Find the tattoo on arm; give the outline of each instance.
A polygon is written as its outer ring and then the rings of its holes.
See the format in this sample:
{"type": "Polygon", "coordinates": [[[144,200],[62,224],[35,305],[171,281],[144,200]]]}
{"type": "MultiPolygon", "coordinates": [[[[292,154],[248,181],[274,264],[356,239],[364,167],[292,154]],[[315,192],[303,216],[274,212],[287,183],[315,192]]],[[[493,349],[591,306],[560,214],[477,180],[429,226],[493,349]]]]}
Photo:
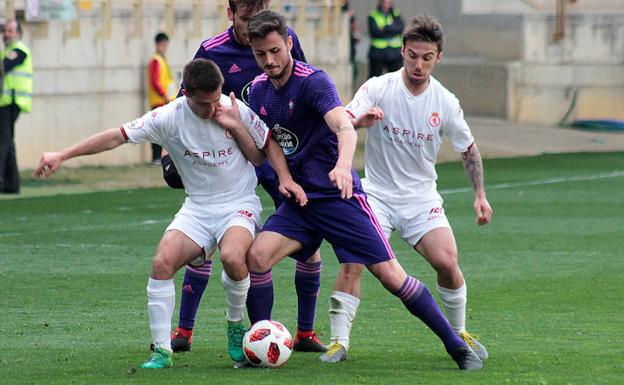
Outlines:
{"type": "Polygon", "coordinates": [[[466,152],[462,153],[462,157],[465,170],[473,185],[474,190],[482,190],[484,185],[483,176],[483,168],[481,156],[477,147],[476,144],[473,143],[466,152]]]}

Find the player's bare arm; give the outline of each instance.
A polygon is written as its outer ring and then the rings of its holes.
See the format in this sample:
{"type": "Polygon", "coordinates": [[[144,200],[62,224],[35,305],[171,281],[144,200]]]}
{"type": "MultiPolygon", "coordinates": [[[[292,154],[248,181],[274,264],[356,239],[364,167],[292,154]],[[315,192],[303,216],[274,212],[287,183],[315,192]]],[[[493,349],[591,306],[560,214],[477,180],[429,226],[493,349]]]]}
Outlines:
{"type": "Polygon", "coordinates": [[[76,157],[86,155],[95,154],[116,148],[126,142],[120,128],[112,128],[94,135],[72,146],[57,152],[47,152],[43,154],[37,167],[34,172],[34,176],[40,178],[47,178],[56,172],[64,161],[76,157]]]}
{"type": "Polygon", "coordinates": [[[355,152],[357,140],[357,134],[349,117],[343,107],[336,107],[325,114],[324,119],[331,130],[336,134],[338,141],[338,160],[334,169],[328,174],[331,181],[341,192],[342,199],[350,199],[352,195],[353,182],[351,173],[353,157],[355,152]]]}
{"type": "Polygon", "coordinates": [[[490,222],[493,212],[491,207],[486,197],[484,185],[483,170],[481,155],[475,143],[473,143],[466,152],[462,153],[463,164],[467,174],[473,186],[475,196],[474,205],[476,216],[476,222],[480,225],[484,225],[490,222]]]}
{"type": "Polygon", "coordinates": [[[279,184],[278,188],[281,194],[288,198],[294,195],[296,202],[303,206],[307,205],[307,197],[301,186],[294,181],[289,169],[282,149],[278,143],[271,137],[267,141],[264,151],[265,151],[270,164],[278,176],[279,184]]]}
{"type": "Polygon", "coordinates": [[[247,159],[256,166],[261,165],[265,158],[265,153],[258,148],[245,127],[240,115],[240,113],[234,93],[232,91],[229,96],[231,103],[230,107],[220,105],[215,112],[214,119],[218,124],[225,128],[230,130],[239,147],[247,159]]]}

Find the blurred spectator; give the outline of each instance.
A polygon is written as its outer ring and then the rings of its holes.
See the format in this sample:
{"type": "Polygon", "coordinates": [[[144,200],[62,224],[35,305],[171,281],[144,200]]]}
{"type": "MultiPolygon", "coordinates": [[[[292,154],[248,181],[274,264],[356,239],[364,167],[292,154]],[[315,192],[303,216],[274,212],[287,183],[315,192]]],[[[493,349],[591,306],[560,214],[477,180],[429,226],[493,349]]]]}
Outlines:
{"type": "Polygon", "coordinates": [[[392,0],[379,0],[377,7],[371,11],[368,20],[370,39],[369,64],[369,77],[379,76],[386,72],[392,72],[401,68],[402,64],[401,50],[402,42],[402,35],[404,24],[401,18],[398,10],[392,7],[392,0]]]}
{"type": "Polygon", "coordinates": [[[342,0],[342,12],[347,14],[349,16],[350,24],[350,62],[352,66],[352,79],[353,83],[356,79],[358,74],[358,69],[355,61],[356,51],[356,46],[361,39],[361,35],[358,28],[355,17],[355,12],[351,7],[348,0],[342,0]]]}
{"type": "MultiPolygon", "coordinates": [[[[165,33],[161,32],[155,36],[155,53],[151,58],[147,66],[148,77],[147,81],[148,85],[148,102],[151,110],[164,105],[174,98],[172,90],[173,81],[170,69],[165,57],[169,43],[169,38],[165,33]]],[[[152,155],[151,162],[155,165],[160,165],[162,148],[159,144],[151,143],[152,155]]]]}
{"type": "Polygon", "coordinates": [[[14,131],[15,123],[21,111],[30,112],[32,108],[32,62],[30,50],[20,41],[22,34],[21,26],[17,20],[7,20],[4,27],[3,34],[4,48],[0,53],[4,75],[2,82],[2,93],[0,99],[0,193],[19,193],[20,183],[14,139],[14,131]]]}

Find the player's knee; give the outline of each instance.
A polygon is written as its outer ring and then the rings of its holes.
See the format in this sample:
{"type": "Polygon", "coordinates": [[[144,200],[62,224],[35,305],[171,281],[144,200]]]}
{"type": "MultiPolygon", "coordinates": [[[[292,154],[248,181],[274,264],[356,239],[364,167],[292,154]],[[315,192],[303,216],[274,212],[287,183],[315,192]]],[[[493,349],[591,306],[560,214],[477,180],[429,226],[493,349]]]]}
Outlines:
{"type": "Polygon", "coordinates": [[[222,249],[220,256],[221,261],[224,267],[235,269],[240,269],[246,267],[245,254],[244,252],[232,250],[228,251],[223,251],[222,249]]]}
{"type": "Polygon", "coordinates": [[[362,272],[364,268],[364,265],[354,264],[346,264],[342,265],[338,276],[336,280],[344,283],[356,281],[360,279],[362,272]]]}
{"type": "Polygon", "coordinates": [[[458,263],[457,254],[456,250],[449,249],[441,251],[439,255],[435,258],[435,262],[432,264],[434,268],[439,274],[443,274],[449,276],[455,275],[459,272],[459,268],[458,263]]]}
{"type": "Polygon", "coordinates": [[[256,272],[262,272],[267,271],[270,267],[267,262],[268,257],[264,251],[259,247],[252,244],[247,253],[246,260],[249,271],[256,272]]]}
{"type": "Polygon", "coordinates": [[[176,271],[176,267],[174,262],[168,259],[163,255],[159,254],[153,259],[152,266],[152,277],[156,279],[171,279],[176,271]]]}

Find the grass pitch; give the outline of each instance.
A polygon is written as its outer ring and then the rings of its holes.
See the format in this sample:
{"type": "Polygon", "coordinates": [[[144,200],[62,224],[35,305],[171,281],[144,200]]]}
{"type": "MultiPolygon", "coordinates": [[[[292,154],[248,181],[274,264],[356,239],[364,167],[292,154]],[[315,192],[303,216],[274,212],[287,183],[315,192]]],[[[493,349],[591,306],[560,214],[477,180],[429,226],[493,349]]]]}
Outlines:
{"type": "MultiPolygon", "coordinates": [[[[225,351],[224,297],[219,278],[221,267],[217,261],[198,315],[192,353],[174,356],[174,369],[148,372],[137,367],[148,356],[149,336],[145,290],[151,258],[162,232],[183,201],[183,193],[164,188],[127,190],[0,200],[0,383],[5,384],[464,384],[619,384],[624,382],[622,321],[624,261],[624,153],[548,155],[538,157],[485,161],[488,197],[494,209],[494,221],[486,227],[475,226],[471,192],[460,164],[451,163],[438,166],[445,207],[458,241],[461,264],[469,286],[468,329],[480,334],[491,355],[482,372],[460,373],[433,333],[405,310],[399,300],[385,292],[370,274],[364,276],[362,302],[354,325],[348,361],[333,365],[321,364],[314,354],[294,354],[283,369],[233,369],[225,351]]],[[[285,260],[274,269],[276,299],[273,316],[294,331],[296,322],[293,261],[285,260]]],[[[316,328],[328,339],[327,303],[338,266],[330,247],[322,246],[324,265],[316,328]]],[[[400,261],[408,271],[434,289],[435,275],[430,267],[396,236],[391,240],[400,261]]],[[[267,197],[262,195],[267,215],[273,209],[267,197]]],[[[181,273],[176,276],[177,291],[181,281],[181,273]]]]}

